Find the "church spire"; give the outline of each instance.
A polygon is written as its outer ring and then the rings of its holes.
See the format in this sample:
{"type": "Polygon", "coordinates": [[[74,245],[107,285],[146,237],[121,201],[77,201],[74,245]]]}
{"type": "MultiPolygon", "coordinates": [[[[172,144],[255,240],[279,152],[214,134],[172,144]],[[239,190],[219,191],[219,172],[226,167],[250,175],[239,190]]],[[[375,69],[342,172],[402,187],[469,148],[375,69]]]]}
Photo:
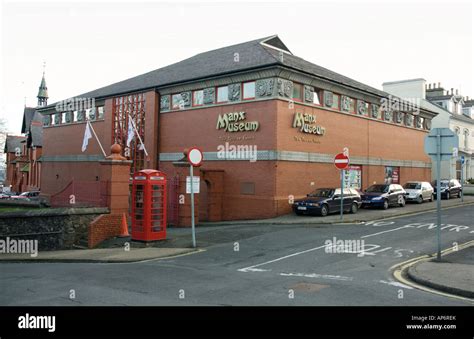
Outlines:
{"type": "Polygon", "coordinates": [[[43,75],[39,89],[37,97],[38,99],[38,106],[41,107],[46,106],[47,104],[48,97],[48,93],[45,78],[45,63],[44,61],[43,68],[43,75]]]}

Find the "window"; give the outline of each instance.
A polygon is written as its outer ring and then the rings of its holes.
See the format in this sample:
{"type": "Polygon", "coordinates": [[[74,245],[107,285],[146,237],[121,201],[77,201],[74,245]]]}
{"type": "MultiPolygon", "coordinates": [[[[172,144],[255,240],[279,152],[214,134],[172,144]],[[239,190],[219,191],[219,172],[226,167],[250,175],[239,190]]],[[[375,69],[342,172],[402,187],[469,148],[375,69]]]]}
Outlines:
{"type": "Polygon", "coordinates": [[[104,119],[104,106],[99,106],[97,109],[98,115],[98,119],[104,119]]]}
{"type": "Polygon", "coordinates": [[[255,98],[255,82],[253,81],[251,82],[249,82],[243,83],[243,99],[251,99],[255,98]]]}
{"type": "Polygon", "coordinates": [[[331,108],[335,109],[339,109],[339,95],[335,94],[333,94],[333,100],[331,108]]]}
{"type": "Polygon", "coordinates": [[[313,104],[320,105],[319,91],[318,93],[318,91],[314,91],[313,94],[313,104]]]}
{"type": "Polygon", "coordinates": [[[61,124],[67,123],[66,122],[66,112],[62,113],[61,114],[61,124]]]}
{"type": "Polygon", "coordinates": [[[293,88],[293,99],[297,101],[302,101],[303,89],[301,84],[294,83],[293,88]]]}
{"type": "Polygon", "coordinates": [[[355,112],[355,100],[353,98],[349,98],[349,112],[355,112]]]}
{"type": "Polygon", "coordinates": [[[199,106],[203,105],[204,101],[204,97],[203,90],[198,90],[193,92],[193,106],[199,106]]]}
{"type": "Polygon", "coordinates": [[[179,94],[173,94],[172,97],[172,109],[179,109],[181,106],[183,102],[181,94],[177,93],[179,94]]]}
{"type": "Polygon", "coordinates": [[[228,100],[228,86],[217,87],[217,101],[218,103],[227,102],[228,100]]]}

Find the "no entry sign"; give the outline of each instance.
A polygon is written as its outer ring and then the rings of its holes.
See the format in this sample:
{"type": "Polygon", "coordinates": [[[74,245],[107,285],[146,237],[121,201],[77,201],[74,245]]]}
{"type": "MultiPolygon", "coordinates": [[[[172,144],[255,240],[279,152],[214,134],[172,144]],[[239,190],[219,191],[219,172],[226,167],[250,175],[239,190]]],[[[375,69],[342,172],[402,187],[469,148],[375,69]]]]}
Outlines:
{"type": "Polygon", "coordinates": [[[194,147],[192,147],[188,152],[188,160],[192,165],[193,166],[200,166],[202,162],[203,158],[203,154],[202,153],[198,148],[194,147]]]}
{"type": "Polygon", "coordinates": [[[334,161],[335,166],[340,170],[346,169],[349,165],[349,157],[342,153],[340,153],[335,156],[334,161]]]}

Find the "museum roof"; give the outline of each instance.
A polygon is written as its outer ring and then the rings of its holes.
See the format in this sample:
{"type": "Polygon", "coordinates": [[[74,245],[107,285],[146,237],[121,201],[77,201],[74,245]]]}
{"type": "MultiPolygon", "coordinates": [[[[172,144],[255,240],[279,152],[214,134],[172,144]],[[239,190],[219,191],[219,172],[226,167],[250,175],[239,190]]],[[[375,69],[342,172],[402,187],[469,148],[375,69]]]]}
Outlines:
{"type": "MultiPolygon", "coordinates": [[[[325,79],[380,96],[387,96],[387,93],[312,63],[294,55],[290,51],[277,35],[225,47],[201,53],[189,58],[162,68],[140,75],[79,95],[78,97],[87,98],[103,98],[125,93],[163,87],[231,73],[271,66],[284,66],[321,78],[325,79]]],[[[48,108],[52,107],[56,104],[50,104],[48,108]]]]}

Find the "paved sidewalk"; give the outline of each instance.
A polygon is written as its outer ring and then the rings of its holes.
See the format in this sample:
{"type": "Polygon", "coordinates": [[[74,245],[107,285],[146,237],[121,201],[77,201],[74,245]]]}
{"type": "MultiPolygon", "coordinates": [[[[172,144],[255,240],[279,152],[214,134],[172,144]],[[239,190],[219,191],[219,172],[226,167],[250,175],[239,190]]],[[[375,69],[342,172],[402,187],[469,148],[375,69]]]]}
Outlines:
{"type": "Polygon", "coordinates": [[[408,277],[412,280],[420,284],[434,289],[469,298],[474,298],[474,244],[469,247],[452,253],[442,257],[442,262],[430,261],[421,262],[410,267],[407,272],[408,277]]]}
{"type": "MultiPolygon", "coordinates": [[[[344,214],[343,223],[352,223],[383,219],[436,210],[436,201],[432,202],[425,202],[421,204],[413,203],[407,203],[405,207],[391,207],[386,210],[371,208],[360,209],[356,214],[344,214]]],[[[267,219],[251,220],[226,221],[216,222],[200,222],[198,226],[212,226],[235,225],[257,225],[267,224],[271,225],[292,224],[304,225],[311,224],[336,224],[341,222],[339,214],[332,214],[326,217],[305,215],[299,216],[293,213],[290,213],[279,217],[267,219]]],[[[442,200],[441,203],[442,208],[460,206],[474,204],[474,196],[465,196],[463,204],[460,198],[455,198],[448,200],[442,200]]]]}
{"type": "Polygon", "coordinates": [[[96,262],[117,263],[134,262],[146,260],[170,257],[194,252],[197,250],[190,248],[158,248],[154,247],[142,248],[131,248],[128,252],[123,247],[119,248],[109,248],[54,251],[39,251],[37,257],[33,257],[29,254],[0,254],[0,262],[15,262],[19,261],[26,262],[96,262]]]}

